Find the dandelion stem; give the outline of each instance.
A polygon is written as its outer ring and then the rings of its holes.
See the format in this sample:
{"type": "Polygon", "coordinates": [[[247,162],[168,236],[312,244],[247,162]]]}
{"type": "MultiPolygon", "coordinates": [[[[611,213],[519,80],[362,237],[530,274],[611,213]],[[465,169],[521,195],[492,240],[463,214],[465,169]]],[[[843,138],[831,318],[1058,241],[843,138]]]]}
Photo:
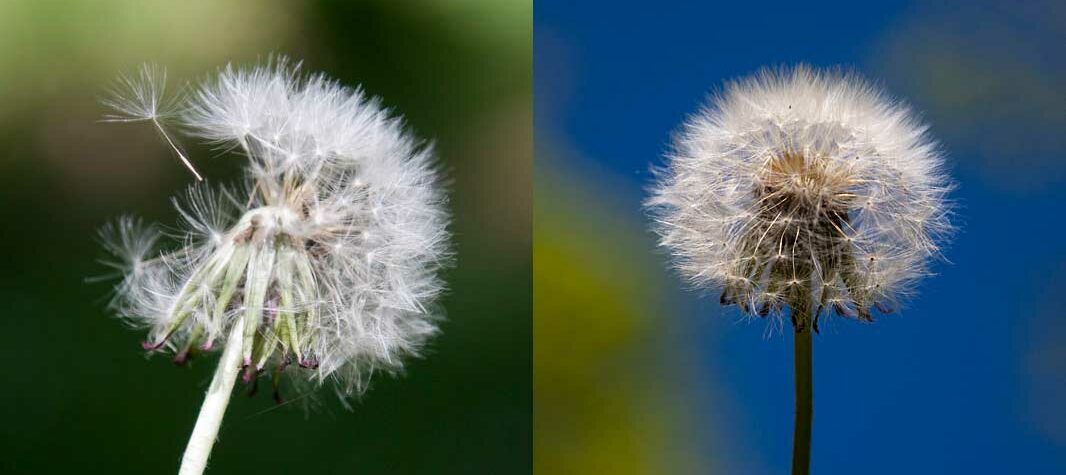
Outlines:
{"type": "Polygon", "coordinates": [[[796,405],[792,467],[792,475],[805,475],[809,473],[812,420],[813,411],[812,368],[812,330],[806,325],[796,327],[794,334],[794,351],[795,395],[796,405]]]}
{"type": "Polygon", "coordinates": [[[204,471],[229,401],[232,390],[240,370],[240,361],[242,353],[244,319],[237,318],[232,328],[212,381],[207,391],[197,420],[182,459],[179,475],[201,475],[204,471]]]}

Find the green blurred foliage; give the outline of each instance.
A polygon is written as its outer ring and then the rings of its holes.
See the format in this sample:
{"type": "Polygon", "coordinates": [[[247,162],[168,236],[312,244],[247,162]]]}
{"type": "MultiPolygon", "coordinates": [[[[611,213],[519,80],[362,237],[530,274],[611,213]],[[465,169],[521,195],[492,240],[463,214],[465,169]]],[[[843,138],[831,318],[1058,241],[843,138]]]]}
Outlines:
{"type": "MultiPolygon", "coordinates": [[[[0,320],[8,369],[3,383],[0,473],[139,473],[175,470],[213,368],[213,358],[194,361],[190,368],[175,368],[163,357],[146,358],[138,345],[144,335],[126,328],[104,310],[109,286],[84,281],[107,270],[94,260],[103,256],[94,238],[97,227],[124,212],[169,225],[176,220],[168,199],[188,185],[190,178],[150,129],[96,123],[103,111],[96,101],[110,79],[146,60],[168,65],[175,80],[195,79],[230,60],[245,63],[279,52],[304,60],[305,69],[325,72],[347,84],[360,84],[404,116],[416,134],[433,140],[450,179],[458,264],[446,277],[452,290],[444,301],[449,319],[423,359],[410,363],[405,377],[376,379],[370,392],[347,412],[327,390],[321,392],[322,408],[307,414],[296,404],[275,406],[268,395],[234,398],[209,467],[209,473],[530,473],[532,465],[531,285],[531,5],[529,1],[376,2],[154,2],[118,1],[54,3],[19,0],[0,5],[0,109],[0,212],[5,217],[0,243],[7,252],[0,279],[0,295],[9,311],[0,320]]],[[[235,179],[240,159],[187,143],[199,169],[215,183],[235,179]]]]}
{"type": "MultiPolygon", "coordinates": [[[[534,439],[536,473],[552,474],[589,474],[708,473],[708,464],[691,443],[691,420],[686,420],[693,393],[678,362],[684,352],[671,332],[678,314],[662,284],[668,281],[642,224],[610,197],[619,195],[603,174],[593,175],[570,164],[538,152],[534,207],[534,400],[535,406],[534,439]]],[[[538,140],[538,150],[548,148],[538,140]]]]}

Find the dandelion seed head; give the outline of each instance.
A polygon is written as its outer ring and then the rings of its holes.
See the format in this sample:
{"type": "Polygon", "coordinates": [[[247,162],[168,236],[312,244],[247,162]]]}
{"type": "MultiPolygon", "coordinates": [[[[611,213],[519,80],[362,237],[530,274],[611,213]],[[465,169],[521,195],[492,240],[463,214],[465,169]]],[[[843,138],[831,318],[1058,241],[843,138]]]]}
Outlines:
{"type": "MultiPolygon", "coordinates": [[[[220,188],[197,183],[176,204],[182,222],[173,232],[179,245],[162,249],[159,233],[128,218],[105,229],[106,248],[126,264],[111,307],[126,320],[149,331],[146,349],[175,351],[177,363],[206,348],[219,348],[238,319],[245,321],[242,349],[246,382],[265,372],[275,381],[287,374],[316,385],[334,380],[341,395],[361,394],[374,372],[399,372],[406,358],[418,355],[428,339],[438,332],[439,308],[435,303],[444,288],[438,273],[451,259],[445,198],[432,149],[412,136],[399,118],[384,110],[379,101],[318,74],[302,74],[299,67],[281,58],[248,69],[229,65],[191,90],[179,107],[176,119],[193,135],[246,160],[246,181],[235,188],[220,188]]],[[[128,95],[137,102],[164,88],[127,81],[134,90],[128,95]]],[[[141,109],[122,102],[127,115],[137,117],[141,109]]],[[[158,76],[141,76],[150,84],[158,76]]]]}
{"type": "Polygon", "coordinates": [[[765,71],[729,84],[677,132],[665,167],[656,171],[657,178],[647,204],[662,246],[670,251],[675,268],[697,289],[722,289],[721,303],[738,305],[746,312],[760,316],[781,315],[786,306],[830,312],[870,321],[870,308],[892,312],[913,289],[915,283],[928,272],[928,265],[952,231],[948,195],[951,187],[938,146],[911,109],[855,75],[800,67],[765,71]]]}

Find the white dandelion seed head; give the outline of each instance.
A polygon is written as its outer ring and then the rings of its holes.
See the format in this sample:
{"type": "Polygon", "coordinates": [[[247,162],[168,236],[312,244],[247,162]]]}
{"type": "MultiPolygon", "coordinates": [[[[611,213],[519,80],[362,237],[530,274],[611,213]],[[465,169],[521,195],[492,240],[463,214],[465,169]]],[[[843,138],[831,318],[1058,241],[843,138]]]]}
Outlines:
{"type": "Polygon", "coordinates": [[[911,110],[856,75],[800,67],[765,71],[727,85],[707,106],[688,120],[676,135],[665,168],[656,171],[657,179],[647,204],[662,246],[671,252],[674,266],[695,288],[722,290],[722,304],[738,304],[747,313],[781,315],[783,307],[816,309],[869,321],[871,306],[885,313],[892,311],[928,271],[930,259],[939,255],[939,245],[950,233],[948,192],[952,189],[938,146],[911,110]]]}
{"type": "MultiPolygon", "coordinates": [[[[220,147],[239,152],[247,161],[246,182],[233,189],[215,189],[195,184],[183,199],[175,201],[183,221],[175,233],[180,244],[174,249],[159,250],[159,232],[127,218],[104,230],[108,250],[118,257],[124,276],[111,306],[127,321],[150,329],[146,349],[171,349],[182,363],[190,354],[226,344],[226,335],[238,319],[244,319],[243,355],[246,382],[267,371],[276,383],[281,374],[300,374],[315,384],[334,379],[341,395],[362,393],[374,372],[400,372],[405,358],[418,354],[429,337],[437,333],[440,310],[434,303],[444,288],[438,272],[451,261],[446,200],[432,149],[411,136],[399,118],[384,110],[378,101],[321,75],[306,75],[282,58],[251,68],[226,67],[194,89],[180,105],[178,119],[192,134],[220,147]]],[[[158,101],[155,95],[144,91],[163,91],[157,76],[143,75],[129,84],[128,100],[158,101]]],[[[139,117],[140,108],[126,101],[111,104],[122,113],[139,117]]]]}

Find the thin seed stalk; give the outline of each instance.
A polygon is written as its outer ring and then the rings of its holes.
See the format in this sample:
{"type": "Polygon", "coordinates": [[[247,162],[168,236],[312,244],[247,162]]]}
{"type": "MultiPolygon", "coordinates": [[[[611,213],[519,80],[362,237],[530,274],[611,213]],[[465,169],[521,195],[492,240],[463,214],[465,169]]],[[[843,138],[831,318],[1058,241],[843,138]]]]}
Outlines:
{"type": "Polygon", "coordinates": [[[201,475],[204,471],[230,398],[231,393],[241,366],[241,351],[243,336],[244,319],[236,319],[227,341],[212,381],[207,391],[197,420],[182,458],[179,475],[201,475]]]}

